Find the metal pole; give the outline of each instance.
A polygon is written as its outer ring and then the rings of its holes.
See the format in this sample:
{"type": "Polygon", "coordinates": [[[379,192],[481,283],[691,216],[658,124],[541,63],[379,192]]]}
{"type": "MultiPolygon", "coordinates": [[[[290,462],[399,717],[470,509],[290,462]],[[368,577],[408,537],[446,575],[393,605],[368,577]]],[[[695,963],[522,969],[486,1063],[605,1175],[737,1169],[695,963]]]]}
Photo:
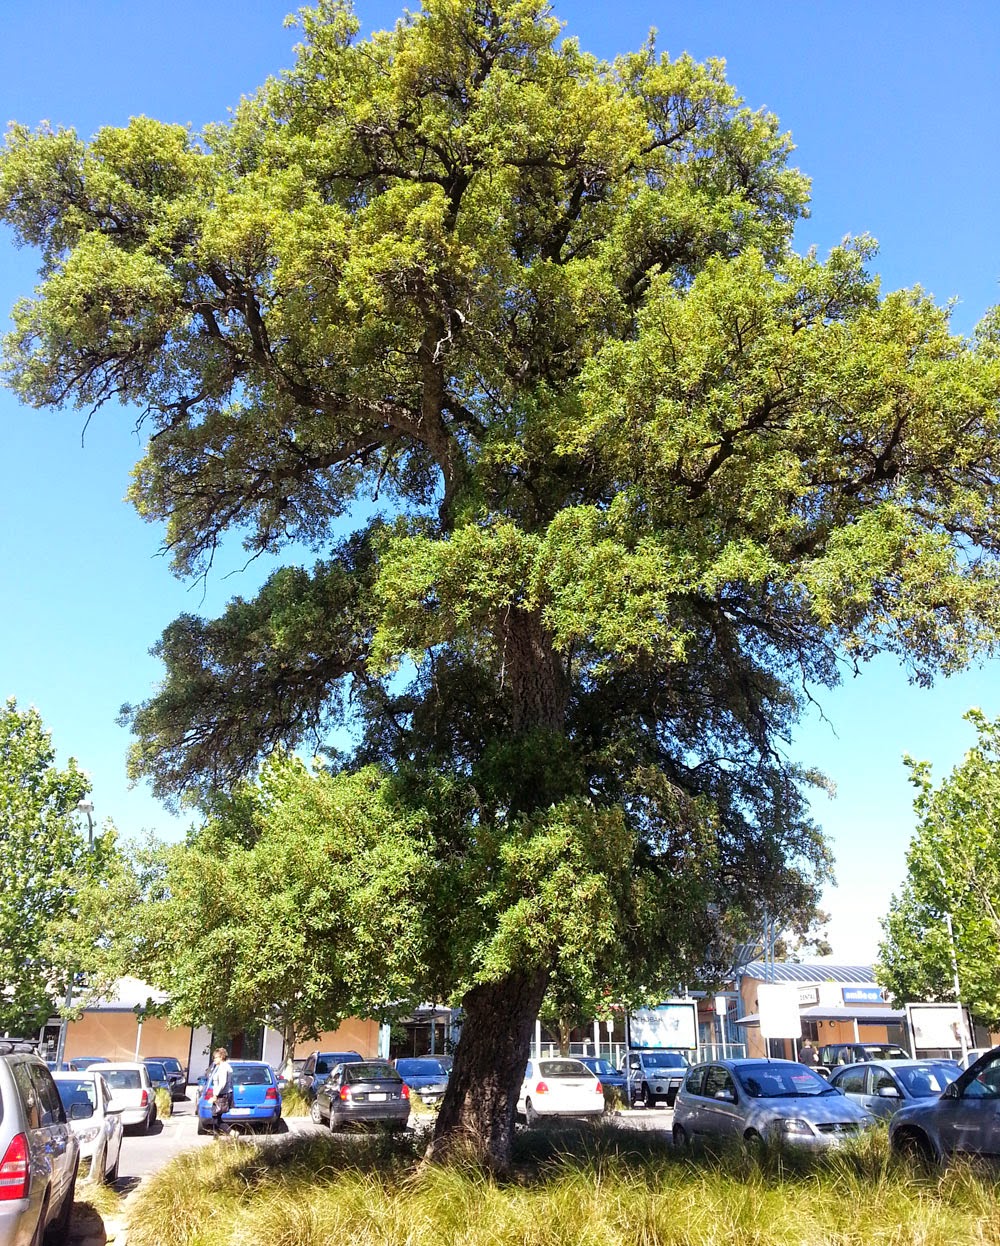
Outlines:
{"type": "MultiPolygon", "coordinates": [[[[64,1061],[66,1041],[69,1021],[68,1015],[63,1018],[58,1040],[55,1060],[57,1070],[61,1068],[64,1061]]],[[[88,827],[88,840],[87,844],[88,852],[92,849],[94,825],[92,817],[93,807],[93,801],[83,799],[78,802],[77,809],[86,815],[88,827]]],[[[64,1006],[64,1011],[68,1014],[71,1009],[76,974],[72,973],[69,978],[64,1006]]]]}
{"type": "Polygon", "coordinates": [[[954,939],[951,913],[947,911],[944,915],[948,933],[950,954],[953,974],[953,982],[958,1018],[959,1039],[962,1053],[962,1063],[965,1064],[968,1053],[968,1046],[966,1039],[964,1014],[962,1004],[956,952],[954,939]]]}

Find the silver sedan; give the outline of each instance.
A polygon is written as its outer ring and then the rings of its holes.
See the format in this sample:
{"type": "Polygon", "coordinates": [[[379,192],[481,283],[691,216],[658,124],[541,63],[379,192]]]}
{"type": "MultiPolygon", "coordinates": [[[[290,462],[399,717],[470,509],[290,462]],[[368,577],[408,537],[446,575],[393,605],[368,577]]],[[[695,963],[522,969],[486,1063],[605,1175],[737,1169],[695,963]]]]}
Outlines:
{"type": "Polygon", "coordinates": [[[886,1119],[906,1106],[939,1096],[951,1082],[959,1076],[961,1069],[957,1062],[943,1059],[935,1060],[894,1059],[853,1065],[837,1070],[830,1078],[830,1083],[877,1118],[886,1119]]]}

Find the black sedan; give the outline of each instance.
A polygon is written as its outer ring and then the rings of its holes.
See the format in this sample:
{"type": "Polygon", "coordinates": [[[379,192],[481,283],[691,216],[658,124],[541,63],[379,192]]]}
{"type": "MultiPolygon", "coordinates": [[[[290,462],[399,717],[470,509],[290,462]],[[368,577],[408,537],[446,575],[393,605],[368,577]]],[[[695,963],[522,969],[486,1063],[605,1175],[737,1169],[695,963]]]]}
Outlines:
{"type": "Polygon", "coordinates": [[[616,1092],[624,1100],[626,1096],[626,1077],[624,1072],[616,1069],[609,1061],[601,1057],[587,1056],[582,1056],[578,1059],[599,1078],[605,1093],[605,1099],[609,1097],[607,1092],[611,1091],[616,1092]]]}
{"type": "Polygon", "coordinates": [[[398,1058],[394,1063],[397,1071],[411,1090],[416,1092],[424,1102],[428,1104],[440,1102],[446,1090],[450,1070],[435,1056],[398,1058]]]}
{"type": "Polygon", "coordinates": [[[347,1063],[336,1067],[317,1092],[312,1107],[312,1120],[327,1121],[332,1132],[352,1123],[383,1124],[394,1130],[405,1128],[410,1114],[409,1088],[395,1068],[388,1061],[375,1060],[347,1063]]]}

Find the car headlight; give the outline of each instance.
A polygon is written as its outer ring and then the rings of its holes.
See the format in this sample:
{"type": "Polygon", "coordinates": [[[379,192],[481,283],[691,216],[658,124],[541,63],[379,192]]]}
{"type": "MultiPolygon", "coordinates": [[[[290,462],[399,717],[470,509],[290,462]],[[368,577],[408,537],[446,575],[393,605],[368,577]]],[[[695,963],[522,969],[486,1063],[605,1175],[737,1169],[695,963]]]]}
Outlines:
{"type": "Polygon", "coordinates": [[[101,1132],[100,1126],[93,1126],[77,1132],[77,1136],[82,1145],[84,1143],[89,1143],[95,1140],[101,1132]]]}
{"type": "Polygon", "coordinates": [[[789,1135],[812,1135],[814,1131],[807,1121],[799,1118],[780,1118],[776,1123],[779,1132],[789,1135]]]}

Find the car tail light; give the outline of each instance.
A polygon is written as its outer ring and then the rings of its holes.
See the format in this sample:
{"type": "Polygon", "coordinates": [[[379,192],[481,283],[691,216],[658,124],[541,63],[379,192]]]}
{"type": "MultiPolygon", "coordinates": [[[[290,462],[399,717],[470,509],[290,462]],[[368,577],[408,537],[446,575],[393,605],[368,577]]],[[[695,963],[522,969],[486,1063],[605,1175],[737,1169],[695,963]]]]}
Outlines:
{"type": "Polygon", "coordinates": [[[540,1094],[544,1094],[549,1092],[549,1089],[547,1085],[544,1081],[540,1081],[536,1084],[535,1093],[540,1094]]]}
{"type": "Polygon", "coordinates": [[[401,1090],[401,1097],[408,1100],[410,1096],[410,1089],[407,1084],[403,1083],[401,1090]]]}
{"type": "Polygon", "coordinates": [[[28,1142],[25,1133],[19,1133],[12,1139],[0,1164],[0,1200],[6,1201],[22,1199],[28,1197],[30,1179],[28,1142]]]}
{"type": "Polygon", "coordinates": [[[147,1090],[143,1089],[141,1095],[140,1106],[145,1107],[148,1105],[148,1094],[147,1090]]]}
{"type": "Polygon", "coordinates": [[[603,1095],[603,1088],[602,1084],[598,1079],[595,1089],[597,1094],[603,1095]]]}
{"type": "Polygon", "coordinates": [[[342,1101],[348,1101],[351,1097],[351,1090],[349,1086],[345,1085],[339,1089],[339,1096],[342,1101]]]}
{"type": "Polygon", "coordinates": [[[276,1088],[272,1086],[268,1088],[265,1094],[265,1101],[276,1101],[278,1097],[278,1093],[276,1088]]]}

